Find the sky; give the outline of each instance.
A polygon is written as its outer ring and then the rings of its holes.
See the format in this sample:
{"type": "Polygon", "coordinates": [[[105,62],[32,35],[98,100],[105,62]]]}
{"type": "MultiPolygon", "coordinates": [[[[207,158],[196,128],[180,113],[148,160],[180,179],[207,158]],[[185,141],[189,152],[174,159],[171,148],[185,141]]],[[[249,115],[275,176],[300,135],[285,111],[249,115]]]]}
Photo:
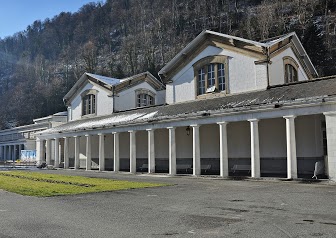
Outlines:
{"type": "Polygon", "coordinates": [[[92,2],[98,2],[98,0],[0,0],[0,38],[13,35],[14,33],[25,30],[27,26],[31,24],[36,20],[43,20],[47,18],[52,18],[62,12],[77,12],[81,7],[87,3],[92,2]]]}

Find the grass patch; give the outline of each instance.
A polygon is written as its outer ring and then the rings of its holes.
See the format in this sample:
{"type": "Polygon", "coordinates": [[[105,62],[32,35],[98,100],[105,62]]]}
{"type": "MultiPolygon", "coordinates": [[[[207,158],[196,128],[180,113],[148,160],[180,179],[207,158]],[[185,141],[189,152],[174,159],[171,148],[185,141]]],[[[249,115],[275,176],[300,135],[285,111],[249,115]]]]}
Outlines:
{"type": "Polygon", "coordinates": [[[24,195],[32,196],[45,197],[61,195],[79,194],[110,191],[130,189],[165,186],[168,184],[162,184],[142,182],[136,182],[126,181],[84,177],[80,176],[72,176],[49,174],[45,174],[36,172],[18,171],[13,171],[9,172],[0,172],[0,189],[24,195]]]}

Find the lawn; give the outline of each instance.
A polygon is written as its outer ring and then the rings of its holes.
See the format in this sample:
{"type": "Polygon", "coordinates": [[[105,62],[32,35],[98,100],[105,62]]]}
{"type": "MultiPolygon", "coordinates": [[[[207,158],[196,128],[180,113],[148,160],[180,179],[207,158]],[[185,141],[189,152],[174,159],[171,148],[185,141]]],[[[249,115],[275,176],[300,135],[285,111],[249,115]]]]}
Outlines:
{"type": "Polygon", "coordinates": [[[0,189],[24,195],[33,196],[44,197],[62,195],[89,193],[110,191],[130,189],[165,186],[168,184],[162,184],[142,182],[136,182],[116,180],[83,177],[79,176],[70,176],[49,174],[45,174],[36,172],[18,171],[12,171],[10,172],[0,172],[0,189]]]}

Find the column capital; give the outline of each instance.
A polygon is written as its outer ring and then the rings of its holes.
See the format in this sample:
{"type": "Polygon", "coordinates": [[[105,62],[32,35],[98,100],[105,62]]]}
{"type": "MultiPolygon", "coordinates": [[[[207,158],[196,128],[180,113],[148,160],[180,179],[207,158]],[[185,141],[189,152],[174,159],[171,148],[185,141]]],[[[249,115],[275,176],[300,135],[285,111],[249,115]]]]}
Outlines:
{"type": "Polygon", "coordinates": [[[252,118],[254,119],[249,119],[246,121],[253,122],[258,122],[260,120],[256,118],[252,118]]]}
{"type": "Polygon", "coordinates": [[[224,121],[220,122],[217,122],[218,125],[226,125],[230,122],[224,121]]]}
{"type": "Polygon", "coordinates": [[[336,112],[324,112],[323,115],[328,116],[336,116],[336,112]]]}
{"type": "Polygon", "coordinates": [[[85,137],[87,137],[92,136],[90,134],[86,134],[85,137]]]}
{"type": "Polygon", "coordinates": [[[191,125],[189,126],[194,128],[195,127],[200,127],[200,125],[196,124],[192,124],[194,125],[191,125]]]}
{"type": "Polygon", "coordinates": [[[148,128],[150,129],[146,129],[146,131],[154,131],[156,129],[152,128],[148,128]]]}
{"type": "Polygon", "coordinates": [[[119,134],[119,132],[112,132],[113,135],[119,134]]]}
{"type": "Polygon", "coordinates": [[[99,133],[96,135],[101,136],[106,135],[102,133],[99,133]]]}
{"type": "Polygon", "coordinates": [[[74,138],[79,138],[81,136],[76,136],[78,135],[74,136],[72,137],[74,138]]]}
{"type": "Polygon", "coordinates": [[[130,130],[127,132],[131,133],[135,133],[137,131],[133,130],[130,130]]]}
{"type": "Polygon", "coordinates": [[[63,137],[63,139],[67,139],[69,137],[63,137]]]}
{"type": "Polygon", "coordinates": [[[175,129],[177,127],[172,127],[174,126],[170,127],[167,127],[167,129],[172,130],[170,129],[175,129]]]}
{"type": "Polygon", "coordinates": [[[295,119],[296,117],[296,115],[287,115],[282,117],[285,119],[295,119]]]}

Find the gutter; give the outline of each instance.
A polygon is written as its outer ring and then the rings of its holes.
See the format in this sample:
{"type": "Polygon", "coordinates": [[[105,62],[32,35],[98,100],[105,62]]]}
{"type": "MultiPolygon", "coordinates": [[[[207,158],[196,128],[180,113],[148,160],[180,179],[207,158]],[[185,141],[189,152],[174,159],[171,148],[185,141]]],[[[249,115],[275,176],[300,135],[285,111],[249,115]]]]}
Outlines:
{"type": "Polygon", "coordinates": [[[266,48],[266,54],[267,66],[266,64],[267,68],[267,88],[269,88],[270,84],[270,77],[269,72],[270,56],[270,50],[269,46],[267,47],[266,48]]]}

